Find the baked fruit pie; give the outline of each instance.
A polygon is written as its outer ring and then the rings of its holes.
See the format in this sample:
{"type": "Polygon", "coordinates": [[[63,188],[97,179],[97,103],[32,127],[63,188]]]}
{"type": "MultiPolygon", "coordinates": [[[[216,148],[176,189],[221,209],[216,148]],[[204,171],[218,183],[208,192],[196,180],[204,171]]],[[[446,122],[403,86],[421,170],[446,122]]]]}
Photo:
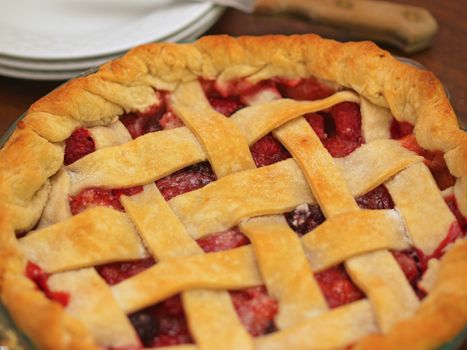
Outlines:
{"type": "Polygon", "coordinates": [[[456,336],[467,323],[467,244],[465,239],[467,211],[467,136],[461,129],[440,84],[432,74],[404,65],[371,43],[340,43],[311,36],[207,37],[189,45],[157,44],[138,47],[120,59],[104,65],[97,73],[71,81],[34,104],[0,153],[0,258],[1,298],[19,327],[42,349],[139,349],[144,348],[191,349],[435,349],[456,336]]]}

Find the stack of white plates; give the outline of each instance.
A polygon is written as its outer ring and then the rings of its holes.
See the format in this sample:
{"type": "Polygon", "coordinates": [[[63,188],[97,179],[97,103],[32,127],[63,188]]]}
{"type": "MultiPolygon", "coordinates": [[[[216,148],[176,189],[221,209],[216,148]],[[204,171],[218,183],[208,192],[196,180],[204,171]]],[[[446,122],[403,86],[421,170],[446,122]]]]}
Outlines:
{"type": "Polygon", "coordinates": [[[0,75],[27,79],[48,80],[68,79],[120,55],[136,45],[158,41],[180,42],[193,40],[209,29],[220,17],[224,8],[205,2],[196,2],[179,0],[9,0],[2,3],[0,14],[0,75]]]}

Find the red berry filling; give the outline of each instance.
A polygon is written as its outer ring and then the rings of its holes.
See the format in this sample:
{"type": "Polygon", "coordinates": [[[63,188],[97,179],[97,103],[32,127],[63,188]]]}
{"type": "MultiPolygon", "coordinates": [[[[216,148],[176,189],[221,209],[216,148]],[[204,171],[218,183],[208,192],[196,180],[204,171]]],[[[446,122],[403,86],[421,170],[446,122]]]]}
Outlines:
{"type": "Polygon", "coordinates": [[[445,200],[452,213],[453,213],[460,227],[464,232],[467,231],[467,218],[463,216],[463,215],[460,211],[458,206],[457,201],[454,195],[449,195],[451,196],[446,197],[445,200]]]}
{"type": "Polygon", "coordinates": [[[319,207],[320,206],[314,205],[304,204],[299,206],[294,210],[288,213],[284,214],[288,224],[293,230],[301,236],[309,232],[318,226],[325,221],[325,217],[319,207]]]}
{"type": "Polygon", "coordinates": [[[29,261],[28,261],[25,272],[26,276],[34,282],[39,290],[40,290],[45,294],[48,299],[54,300],[61,304],[65,308],[68,304],[70,295],[65,292],[51,291],[47,284],[48,279],[50,275],[46,273],[37,265],[29,261]]]}
{"type": "Polygon", "coordinates": [[[415,127],[411,124],[407,122],[400,122],[395,119],[393,119],[393,120],[390,127],[391,138],[397,140],[402,138],[413,133],[413,128],[415,127]]]}
{"type": "Polygon", "coordinates": [[[167,201],[176,196],[188,192],[198,189],[217,179],[209,163],[207,162],[203,162],[188,167],[178,171],[168,176],[158,180],[155,183],[165,199],[167,201]]]}
{"type": "Polygon", "coordinates": [[[176,345],[180,344],[193,343],[182,304],[180,296],[176,295],[155,305],[135,313],[129,316],[130,320],[137,332],[144,346],[149,347],[158,347],[176,345]]]}
{"type": "Polygon", "coordinates": [[[325,130],[325,120],[323,115],[318,113],[310,113],[303,116],[305,117],[305,118],[310,125],[313,129],[321,141],[322,141],[328,138],[328,136],[325,130]]]}
{"type": "Polygon", "coordinates": [[[237,313],[242,323],[252,336],[260,336],[271,332],[275,330],[273,320],[278,311],[278,304],[276,300],[268,295],[264,286],[259,286],[237,291],[230,291],[230,294],[237,313]]]}
{"type": "Polygon", "coordinates": [[[126,127],[133,139],[138,137],[147,133],[179,127],[184,125],[182,121],[175,114],[170,108],[167,99],[167,93],[157,93],[158,97],[161,102],[150,107],[145,112],[138,112],[128,113],[121,116],[120,120],[126,127]]]}
{"type": "Polygon", "coordinates": [[[232,249],[249,244],[250,242],[248,238],[236,227],[234,228],[205,236],[197,240],[198,245],[207,253],[212,252],[222,251],[232,249]]]}
{"type": "Polygon", "coordinates": [[[125,189],[113,189],[91,188],[85,189],[78,193],[77,195],[69,197],[69,202],[72,215],[75,215],[83,211],[88,208],[98,206],[106,206],[117,210],[124,211],[124,210],[120,202],[120,196],[125,195],[130,196],[143,191],[142,186],[136,186],[125,189]]]}
{"type": "Polygon", "coordinates": [[[361,133],[361,116],[358,104],[349,102],[342,102],[330,108],[329,115],[333,122],[334,128],[328,128],[327,132],[328,136],[327,138],[323,139],[323,144],[333,157],[343,157],[351,153],[363,143],[363,137],[361,133]]]}
{"type": "Polygon", "coordinates": [[[314,275],[321,289],[330,308],[334,308],[364,298],[364,294],[352,281],[342,265],[337,265],[314,275]]]}
{"type": "Polygon", "coordinates": [[[272,134],[268,134],[259,140],[251,146],[250,150],[256,165],[258,167],[266,166],[290,158],[291,156],[287,150],[279,141],[272,136],[272,134]]]}
{"type": "Polygon", "coordinates": [[[380,185],[371,191],[355,199],[360,208],[365,209],[394,209],[394,204],[391,197],[389,193],[384,185],[380,185]]]}
{"type": "Polygon", "coordinates": [[[230,116],[237,111],[245,107],[245,105],[236,98],[232,97],[225,98],[221,97],[208,97],[209,101],[213,108],[220,113],[228,117],[230,116]]]}
{"type": "Polygon", "coordinates": [[[128,278],[137,274],[154,265],[155,263],[154,259],[151,257],[147,258],[133,261],[111,263],[95,267],[97,271],[101,276],[109,285],[113,285],[118,283],[128,278]]]}
{"type": "Polygon", "coordinates": [[[412,151],[425,158],[424,162],[430,170],[439,188],[443,190],[454,185],[455,179],[450,173],[447,167],[445,162],[443,153],[438,151],[433,152],[426,150],[419,146],[414,135],[410,134],[401,138],[400,141],[402,146],[412,151]]]}
{"type": "Polygon", "coordinates": [[[292,81],[281,80],[278,85],[278,89],[284,97],[289,98],[296,100],[318,100],[330,96],[335,93],[335,90],[321,83],[315,78],[306,78],[308,79],[303,79],[292,81]]]}
{"type": "Polygon", "coordinates": [[[95,144],[91,136],[91,133],[86,128],[80,128],[75,130],[65,142],[64,161],[64,165],[68,165],[73,163],[83,157],[95,151],[96,149],[95,144]]]}
{"type": "Polygon", "coordinates": [[[418,296],[422,298],[425,296],[418,286],[418,283],[422,277],[423,274],[426,270],[426,262],[420,260],[420,256],[415,248],[411,248],[403,251],[392,251],[392,253],[404,274],[418,296]]]}

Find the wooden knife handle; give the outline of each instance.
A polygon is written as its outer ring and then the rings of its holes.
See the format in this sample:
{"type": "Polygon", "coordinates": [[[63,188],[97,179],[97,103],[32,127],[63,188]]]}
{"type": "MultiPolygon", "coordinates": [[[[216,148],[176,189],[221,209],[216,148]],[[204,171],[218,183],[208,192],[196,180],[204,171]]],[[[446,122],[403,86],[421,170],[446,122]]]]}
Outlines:
{"type": "Polygon", "coordinates": [[[278,13],[283,12],[304,15],[315,22],[333,27],[346,32],[351,39],[367,39],[392,44],[408,52],[412,52],[428,46],[437,30],[438,26],[436,21],[429,11],[423,8],[384,1],[360,0],[256,0],[255,9],[259,12],[263,11],[278,13]]]}

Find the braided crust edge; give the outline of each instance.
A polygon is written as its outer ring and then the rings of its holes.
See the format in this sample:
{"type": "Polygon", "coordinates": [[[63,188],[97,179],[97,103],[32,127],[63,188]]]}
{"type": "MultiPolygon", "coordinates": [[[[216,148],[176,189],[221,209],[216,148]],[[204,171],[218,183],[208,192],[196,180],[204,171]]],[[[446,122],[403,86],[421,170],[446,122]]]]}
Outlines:
{"type": "MultiPolygon", "coordinates": [[[[153,44],[137,47],[121,58],[103,65],[97,73],[70,81],[34,103],[0,153],[0,295],[16,322],[43,349],[99,349],[82,324],[68,314],[57,304],[47,299],[23,273],[26,262],[18,246],[14,231],[29,229],[41,211],[41,189],[48,185],[48,178],[58,170],[63,160],[63,148],[59,145],[79,126],[87,127],[108,124],[124,112],[143,110],[156,102],[153,89],[173,91],[179,82],[193,80],[199,77],[216,78],[221,83],[232,79],[241,78],[257,81],[275,76],[294,78],[313,76],[354,90],[376,104],[390,109],[397,120],[412,122],[417,141],[424,149],[444,151],[449,171],[463,183],[467,182],[467,134],[459,129],[456,117],[440,83],[432,73],[404,65],[370,42],[344,43],[322,39],[315,35],[289,36],[242,37],[235,39],[225,36],[205,37],[192,44],[153,44]]],[[[424,301],[415,316],[400,323],[385,335],[373,335],[362,339],[357,345],[357,349],[387,349],[408,347],[418,349],[434,348],[452,339],[467,323],[467,284],[463,277],[467,271],[467,242],[460,242],[442,259],[438,279],[432,292],[424,301]]],[[[463,214],[467,216],[467,196],[462,196],[459,205],[463,214]]]]}

